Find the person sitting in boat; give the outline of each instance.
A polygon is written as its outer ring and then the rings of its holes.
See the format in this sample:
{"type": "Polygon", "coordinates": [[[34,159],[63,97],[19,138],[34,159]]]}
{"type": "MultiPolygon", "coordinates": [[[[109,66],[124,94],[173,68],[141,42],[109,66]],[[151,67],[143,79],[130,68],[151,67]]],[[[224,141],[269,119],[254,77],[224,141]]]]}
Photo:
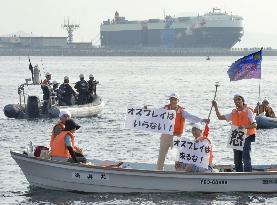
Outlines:
{"type": "Polygon", "coordinates": [[[55,138],[64,130],[65,126],[65,122],[71,118],[71,113],[67,110],[61,110],[59,114],[59,118],[60,118],[56,124],[54,126],[52,130],[51,138],[50,143],[50,147],[52,150],[52,145],[55,138]]]}
{"type": "Polygon", "coordinates": [[[76,93],[69,83],[69,78],[70,77],[66,76],[64,78],[64,83],[60,85],[59,90],[58,99],[59,97],[59,105],[64,106],[69,106],[73,104],[72,99],[73,96],[76,97],[76,93]]]}
{"type": "Polygon", "coordinates": [[[88,101],[91,102],[93,101],[93,96],[96,95],[96,87],[98,83],[99,85],[99,81],[94,80],[94,76],[91,74],[89,75],[88,88],[88,94],[89,92],[88,97],[88,101]]]}
{"type": "Polygon", "coordinates": [[[268,100],[266,99],[265,98],[262,102],[262,104],[258,103],[254,110],[254,114],[255,113],[258,115],[265,115],[267,117],[276,118],[276,116],[271,106],[270,105],[268,100]]]}
{"type": "Polygon", "coordinates": [[[50,96],[52,91],[51,84],[51,73],[47,72],[45,75],[46,79],[41,83],[41,88],[43,92],[43,102],[44,100],[42,110],[43,113],[47,113],[48,109],[51,107],[51,103],[50,96]]]}
{"type": "Polygon", "coordinates": [[[82,155],[82,150],[75,145],[75,131],[79,129],[81,127],[71,119],[69,119],[65,121],[65,126],[62,132],[53,139],[50,155],[52,160],[63,161],[67,161],[77,163],[81,162],[85,163],[86,162],[86,158],[82,155]]]}
{"type": "Polygon", "coordinates": [[[79,77],[80,77],[80,81],[76,82],[75,86],[74,87],[77,91],[79,93],[78,96],[78,105],[82,105],[87,103],[88,99],[88,86],[89,88],[88,81],[87,83],[84,79],[84,75],[82,74],[80,74],[79,77]]]}
{"type": "MultiPolygon", "coordinates": [[[[207,141],[210,146],[210,152],[208,160],[208,164],[209,164],[207,168],[205,168],[198,166],[195,164],[179,162],[175,162],[175,165],[176,171],[196,172],[207,172],[212,171],[212,146],[210,140],[202,135],[202,125],[199,123],[194,123],[192,127],[192,134],[195,139],[196,142],[202,142],[207,141]]],[[[200,150],[199,151],[200,153],[200,150]]]]}

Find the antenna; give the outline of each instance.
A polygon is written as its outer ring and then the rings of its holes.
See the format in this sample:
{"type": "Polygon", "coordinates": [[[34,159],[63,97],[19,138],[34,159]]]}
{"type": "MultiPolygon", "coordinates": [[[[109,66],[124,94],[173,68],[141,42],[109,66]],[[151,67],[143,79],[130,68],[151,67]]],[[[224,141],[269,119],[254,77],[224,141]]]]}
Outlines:
{"type": "Polygon", "coordinates": [[[67,31],[68,35],[68,43],[72,43],[73,41],[73,31],[80,27],[80,24],[73,24],[71,23],[70,25],[69,16],[66,23],[66,21],[64,18],[64,24],[62,25],[62,29],[63,28],[67,31]]]}

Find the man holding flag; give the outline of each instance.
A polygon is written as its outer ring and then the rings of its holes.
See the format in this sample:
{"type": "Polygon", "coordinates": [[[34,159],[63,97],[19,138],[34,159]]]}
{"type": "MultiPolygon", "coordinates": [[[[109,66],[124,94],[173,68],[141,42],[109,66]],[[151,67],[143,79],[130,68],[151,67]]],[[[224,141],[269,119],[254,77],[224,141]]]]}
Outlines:
{"type": "MultiPolygon", "coordinates": [[[[220,113],[217,104],[215,100],[212,101],[212,106],[214,106],[216,114],[218,119],[221,120],[231,121],[233,125],[238,126],[238,129],[246,129],[246,136],[242,152],[241,150],[233,149],[234,153],[234,158],[235,170],[238,172],[252,172],[251,158],[250,154],[251,150],[251,142],[255,142],[256,129],[257,125],[255,120],[255,116],[252,109],[246,105],[244,97],[238,94],[233,97],[235,108],[231,113],[223,115],[220,113]]],[[[231,81],[236,81],[244,79],[261,79],[261,70],[262,52],[262,48],[261,50],[239,59],[233,63],[230,67],[227,72],[231,81]]]]}

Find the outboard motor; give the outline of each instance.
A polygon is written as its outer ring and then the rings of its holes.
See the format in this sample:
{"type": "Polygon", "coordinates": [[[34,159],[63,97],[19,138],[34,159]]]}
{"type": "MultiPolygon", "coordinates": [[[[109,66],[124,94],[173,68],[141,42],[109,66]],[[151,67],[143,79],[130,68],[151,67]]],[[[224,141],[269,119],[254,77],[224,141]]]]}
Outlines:
{"type": "Polygon", "coordinates": [[[24,108],[18,104],[9,104],[5,106],[3,110],[6,117],[7,116],[9,118],[20,118],[21,114],[24,112],[24,108]]]}
{"type": "Polygon", "coordinates": [[[26,113],[27,114],[29,118],[38,118],[40,113],[40,104],[39,97],[37,96],[28,96],[27,102],[26,113]]]}

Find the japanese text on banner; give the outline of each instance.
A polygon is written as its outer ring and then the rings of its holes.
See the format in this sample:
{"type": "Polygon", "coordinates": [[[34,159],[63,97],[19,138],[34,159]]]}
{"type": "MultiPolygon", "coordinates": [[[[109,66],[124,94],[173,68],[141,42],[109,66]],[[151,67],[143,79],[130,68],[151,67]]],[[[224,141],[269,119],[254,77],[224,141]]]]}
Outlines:
{"type": "Polygon", "coordinates": [[[227,145],[228,148],[232,148],[233,149],[242,151],[244,146],[245,139],[245,135],[246,131],[243,127],[243,129],[239,129],[239,127],[237,126],[232,125],[228,140],[227,145]]]}
{"type": "Polygon", "coordinates": [[[182,162],[186,164],[195,164],[196,166],[201,167],[207,169],[209,164],[209,158],[211,150],[211,147],[209,141],[205,139],[205,140],[201,142],[197,142],[188,138],[184,137],[176,137],[174,140],[174,146],[177,150],[177,161],[182,162]]]}
{"type": "Polygon", "coordinates": [[[127,128],[140,130],[147,131],[162,133],[167,134],[173,134],[175,121],[176,113],[176,111],[172,110],[167,110],[162,108],[156,109],[147,109],[130,106],[128,106],[125,127],[127,128]]]}

